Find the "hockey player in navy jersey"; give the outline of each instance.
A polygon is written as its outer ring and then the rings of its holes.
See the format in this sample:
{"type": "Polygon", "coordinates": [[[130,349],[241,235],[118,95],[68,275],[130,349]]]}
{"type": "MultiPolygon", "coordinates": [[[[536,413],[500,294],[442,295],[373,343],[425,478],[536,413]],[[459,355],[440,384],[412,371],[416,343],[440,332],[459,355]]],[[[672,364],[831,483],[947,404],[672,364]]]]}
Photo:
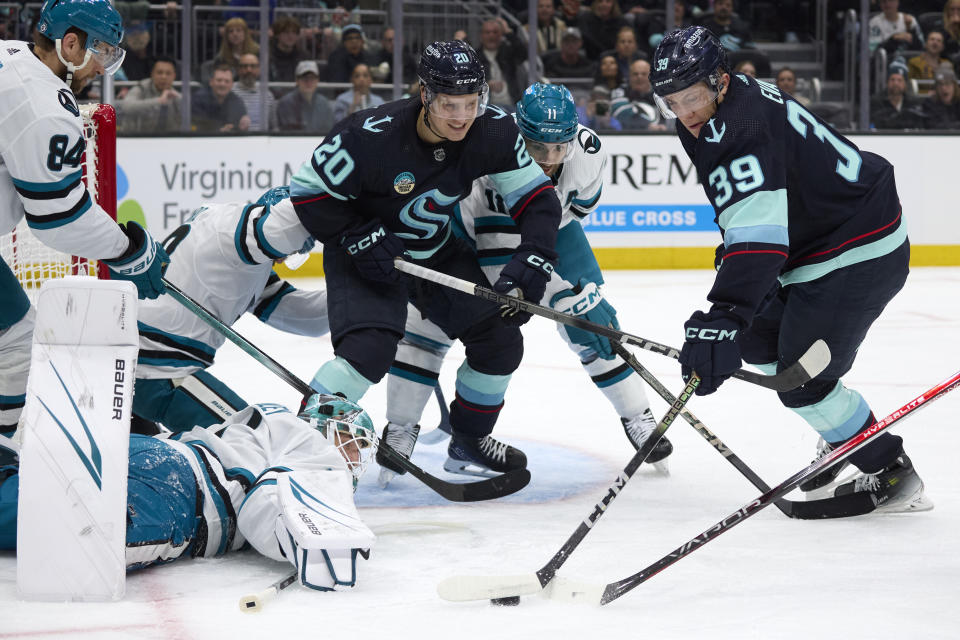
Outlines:
{"type": "MultiPolygon", "coordinates": [[[[868,329],[904,283],[908,274],[909,243],[890,163],[880,156],[861,150],[777,87],[742,74],[732,74],[720,41],[703,27],[692,27],[666,35],[656,50],[651,78],[658,104],[667,117],[677,117],[677,132],[714,209],[724,243],[718,249],[718,271],[708,297],[709,311],[695,311],[685,325],[685,342],[680,355],[683,376],[695,371],[703,378],[696,394],[712,394],[745,360],[771,373],[791,364],[817,339],[825,339],[833,356],[830,365],[813,381],[779,396],[784,405],[801,415],[821,436],[827,451],[876,422],[866,399],[839,380],[850,368],[868,329]]],[[[834,488],[835,495],[870,491],[880,510],[920,510],[932,507],[898,435],[882,434],[848,458],[863,474],[834,488]]],[[[800,487],[805,490],[824,489],[839,474],[842,463],[800,487]]]]}
{"type": "MultiPolygon", "coordinates": [[[[534,84],[527,88],[516,106],[515,116],[529,154],[552,181],[562,204],[562,219],[556,245],[557,263],[543,300],[554,308],[603,325],[618,327],[615,308],[602,296],[603,276],[579,221],[596,209],[602,193],[605,158],[599,137],[591,130],[578,124],[575,99],[564,85],[534,84]]],[[[417,432],[419,419],[437,381],[442,361],[452,342],[432,321],[408,312],[406,329],[388,378],[388,430],[417,432]]],[[[587,374],[618,412],[630,443],[638,449],[656,426],[640,376],[612,351],[608,339],[579,329],[558,325],[558,332],[578,356],[587,374]]],[[[476,250],[478,259],[490,282],[495,282],[521,240],[518,229],[506,209],[502,196],[488,176],[477,180],[470,195],[458,204],[457,227],[476,250]]],[[[657,463],[671,454],[672,444],[664,437],[646,460],[657,463]]],[[[389,482],[394,472],[385,467],[380,473],[380,484],[389,482]]]]}
{"type": "MultiPolygon", "coordinates": [[[[353,498],[355,485],[374,455],[377,440],[370,417],[358,406],[335,396],[319,394],[310,397],[298,417],[277,403],[252,405],[223,422],[207,428],[198,427],[166,438],[130,435],[127,491],[126,566],[130,570],[190,557],[215,557],[250,545],[265,556],[294,566],[301,585],[321,591],[344,590],[356,586],[358,557],[366,557],[376,538],[357,513],[353,498]]],[[[19,484],[19,465],[0,466],[0,549],[16,549],[19,484]]]]}
{"type": "MultiPolygon", "coordinates": [[[[487,105],[488,89],[478,53],[462,41],[432,43],[424,49],[419,64],[420,90],[417,96],[356,113],[338,123],[291,180],[291,199],[304,226],[323,243],[330,329],[336,357],[319,368],[311,385],[320,392],[340,392],[355,402],[388,372],[403,333],[408,303],[466,346],[467,361],[458,372],[458,389],[449,414],[453,432],[448,452],[452,459],[501,472],[526,467],[525,454],[490,437],[511,375],[521,361],[523,346],[519,325],[530,317],[525,314],[503,317],[495,304],[429,283],[411,280],[396,270],[392,261],[399,256],[480,284],[486,281],[475,254],[451,232],[455,204],[469,194],[474,180],[486,174],[495,183],[522,239],[494,286],[499,292],[518,292],[526,299],[540,302],[553,269],[560,205],[552,184],[528,154],[514,119],[498,108],[487,105]]],[[[404,447],[388,428],[383,436],[388,445],[404,453],[404,447]]]]}
{"type": "MultiPolygon", "coordinates": [[[[312,338],[328,333],[325,290],[298,290],[275,273],[274,264],[291,256],[300,258],[315,244],[293,210],[287,187],[277,187],[262,194],[255,203],[206,203],[163,241],[171,263],[165,277],[229,327],[247,312],[279,330],[312,338]]],[[[217,377],[207,371],[225,338],[170,295],[141,303],[137,313],[140,343],[133,408],[135,431],[152,435],[153,421],[175,432],[218,423],[246,407],[248,403],[217,377]]]]}
{"type": "MultiPolygon", "coordinates": [[[[24,216],[32,232],[43,243],[66,254],[104,261],[114,278],[133,280],[141,298],[155,298],[163,292],[161,277],[166,264],[165,252],[144,229],[132,221],[120,227],[90,196],[81,178],[81,159],[85,146],[82,121],[75,94],[98,75],[115,73],[125,56],[120,44],[123,33],[122,19],[108,0],[48,0],[42,5],[33,43],[0,40],[0,226],[0,235],[12,231],[24,216]]],[[[35,314],[24,291],[5,261],[0,260],[0,413],[0,434],[14,431],[23,407],[35,314]]]]}

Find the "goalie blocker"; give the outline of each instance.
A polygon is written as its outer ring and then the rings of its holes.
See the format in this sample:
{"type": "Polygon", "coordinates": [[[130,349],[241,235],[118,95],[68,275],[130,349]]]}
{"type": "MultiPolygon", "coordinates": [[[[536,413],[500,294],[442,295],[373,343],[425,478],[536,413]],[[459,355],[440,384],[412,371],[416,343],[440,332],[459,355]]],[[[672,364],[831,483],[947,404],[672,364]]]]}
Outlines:
{"type": "Polygon", "coordinates": [[[78,276],[48,281],[40,291],[24,411],[21,423],[20,480],[17,525],[17,591],[22,599],[92,601],[119,600],[124,595],[128,438],[133,384],[138,345],[136,310],[137,291],[133,283],[78,276]]]}

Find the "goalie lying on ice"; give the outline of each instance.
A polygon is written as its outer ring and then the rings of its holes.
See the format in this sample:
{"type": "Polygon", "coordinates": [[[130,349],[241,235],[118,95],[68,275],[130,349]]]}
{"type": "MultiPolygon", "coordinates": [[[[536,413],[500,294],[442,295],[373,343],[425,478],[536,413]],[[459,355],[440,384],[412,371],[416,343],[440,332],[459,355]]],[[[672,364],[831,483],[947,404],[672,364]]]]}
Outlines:
{"type": "MultiPolygon", "coordinates": [[[[353,489],[375,451],[376,437],[371,419],[360,407],[337,396],[318,394],[311,396],[299,418],[280,405],[252,405],[221,424],[184,432],[168,438],[131,435],[127,500],[126,564],[129,570],[191,556],[215,556],[241,548],[247,541],[263,555],[293,564],[302,585],[319,590],[340,590],[356,586],[358,554],[366,557],[376,538],[359,517],[353,499],[353,489]]],[[[0,467],[0,549],[15,549],[19,478],[17,465],[0,467]]]]}

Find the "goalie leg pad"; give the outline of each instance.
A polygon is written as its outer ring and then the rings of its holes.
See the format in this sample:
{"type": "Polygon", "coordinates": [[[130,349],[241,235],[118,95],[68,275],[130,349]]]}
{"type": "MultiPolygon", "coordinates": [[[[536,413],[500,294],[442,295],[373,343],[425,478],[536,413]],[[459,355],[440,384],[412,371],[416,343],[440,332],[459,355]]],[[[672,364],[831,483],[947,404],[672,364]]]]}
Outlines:
{"type": "Polygon", "coordinates": [[[173,432],[187,431],[197,426],[205,427],[220,423],[248,406],[245,400],[212,374],[200,370],[189,376],[177,379],[137,379],[134,400],[134,412],[142,418],[161,423],[173,432]]]}
{"type": "Polygon", "coordinates": [[[280,475],[277,480],[278,496],[283,511],[276,521],[276,537],[284,555],[296,569],[299,581],[303,586],[319,590],[344,590],[356,586],[356,563],[358,555],[365,557],[375,541],[375,536],[360,518],[353,501],[352,483],[348,472],[341,469],[332,469],[328,471],[293,472],[280,475]]]}

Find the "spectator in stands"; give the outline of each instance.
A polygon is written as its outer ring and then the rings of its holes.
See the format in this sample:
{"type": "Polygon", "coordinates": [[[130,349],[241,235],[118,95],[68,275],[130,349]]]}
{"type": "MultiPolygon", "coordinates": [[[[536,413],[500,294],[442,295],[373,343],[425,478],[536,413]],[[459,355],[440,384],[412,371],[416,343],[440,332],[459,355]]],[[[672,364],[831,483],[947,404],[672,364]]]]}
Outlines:
{"type": "Polygon", "coordinates": [[[616,88],[611,94],[611,109],[612,115],[621,125],[623,130],[640,130],[663,131],[667,128],[663,121],[653,96],[652,86],[649,79],[651,68],[649,62],[644,59],[638,59],[631,64],[627,88],[616,88]]]}
{"type": "Polygon", "coordinates": [[[918,22],[912,15],[899,12],[899,0],[880,0],[880,5],[882,12],[869,20],[869,47],[872,52],[881,46],[890,54],[909,49],[918,49],[924,41],[918,22]]]}
{"type": "Polygon", "coordinates": [[[558,13],[559,17],[563,20],[567,27],[578,26],[580,17],[586,11],[580,0],[560,0],[560,7],[558,13]]]}
{"type": "Polygon", "coordinates": [[[612,54],[604,54],[599,61],[593,79],[594,86],[604,86],[611,92],[624,84],[624,77],[621,72],[615,56],[612,54]]]}
{"type": "Polygon", "coordinates": [[[269,79],[273,82],[291,82],[295,80],[295,70],[300,62],[310,57],[302,46],[301,35],[301,23],[295,18],[288,15],[278,15],[272,26],[272,37],[270,42],[269,73],[269,79]]]}
{"type": "Polygon", "coordinates": [[[250,122],[249,131],[265,131],[277,129],[276,110],[276,101],[272,93],[268,90],[264,91],[262,97],[259,83],[260,71],[260,65],[258,56],[251,54],[246,54],[240,57],[239,66],[239,80],[231,90],[243,100],[250,122]],[[268,120],[265,124],[262,120],[261,107],[261,99],[266,101],[268,120]]]}
{"type": "Polygon", "coordinates": [[[455,40],[466,42],[468,37],[466,31],[462,29],[459,29],[454,32],[452,39],[455,40]]]}
{"type": "Polygon", "coordinates": [[[734,68],[734,73],[742,73],[753,78],[757,78],[757,71],[753,62],[749,59],[745,59],[736,64],[734,68]]]}
{"type": "Polygon", "coordinates": [[[173,59],[161,56],[155,60],[149,77],[140,81],[129,90],[122,100],[116,103],[118,114],[118,126],[122,133],[164,133],[178,131],[181,125],[181,94],[172,87],[176,76],[176,65],[173,59]]]}
{"type": "Polygon", "coordinates": [[[800,104],[804,106],[809,106],[811,101],[808,97],[799,94],[797,86],[797,80],[795,72],[790,67],[783,67],[776,73],[776,86],[780,91],[788,94],[792,97],[800,104]]]}
{"type": "Polygon", "coordinates": [[[326,134],[335,123],[333,109],[329,100],[318,91],[319,71],[317,62],[312,60],[303,60],[297,66],[295,73],[296,89],[283,97],[277,102],[276,111],[279,129],[285,131],[296,131],[313,134],[326,134]]]}
{"type": "Polygon", "coordinates": [[[328,82],[349,82],[354,68],[359,64],[365,65],[368,69],[375,64],[374,56],[365,49],[365,36],[360,24],[348,24],[342,28],[340,45],[332,51],[327,61],[326,78],[328,82]]]}
{"type": "Polygon", "coordinates": [[[622,14],[617,0],[593,0],[590,5],[590,10],[581,14],[578,21],[578,26],[583,37],[585,51],[588,58],[595,59],[605,51],[615,48],[617,41],[617,35],[622,27],[628,25],[622,14]]]}
{"type": "MultiPolygon", "coordinates": [[[[548,51],[559,49],[562,37],[567,25],[557,14],[553,0],[538,0],[537,7],[537,53],[542,56],[548,51]]],[[[522,12],[517,17],[523,25],[523,39],[528,42],[528,21],[527,12],[522,12]]]]}
{"type": "Polygon", "coordinates": [[[919,55],[912,57],[907,61],[910,79],[923,80],[933,79],[937,68],[943,63],[950,63],[942,54],[944,47],[944,32],[938,29],[933,29],[926,36],[924,51],[919,55]]]}
{"type": "Polygon", "coordinates": [[[628,25],[621,28],[617,35],[616,45],[614,50],[604,52],[601,56],[610,55],[614,55],[616,61],[618,65],[621,77],[625,82],[629,75],[629,71],[630,65],[636,60],[642,58],[647,58],[646,54],[639,51],[637,46],[636,35],[634,28],[628,25]]]}
{"type": "Polygon", "coordinates": [[[198,91],[193,95],[192,112],[193,129],[198,132],[206,133],[217,132],[235,132],[248,130],[250,126],[250,118],[247,114],[243,100],[232,91],[234,83],[232,68],[226,62],[214,66],[208,86],[198,91]]]}
{"type": "Polygon", "coordinates": [[[721,41],[726,49],[730,51],[735,51],[746,48],[754,48],[750,24],[734,13],[733,0],[715,0],[712,14],[707,14],[698,22],[715,34],[721,41]]]}
{"type": "Polygon", "coordinates": [[[527,51],[525,43],[510,29],[503,18],[485,20],[481,26],[480,45],[477,49],[484,67],[489,88],[489,102],[512,112],[525,86],[521,86],[520,67],[527,61],[527,51]]]}
{"type": "Polygon", "coordinates": [[[621,124],[611,114],[611,91],[604,86],[594,86],[585,105],[577,107],[578,117],[580,123],[595,130],[622,130],[621,124]]]}
{"type": "Polygon", "coordinates": [[[945,34],[945,40],[944,55],[950,57],[960,54],[960,0],[947,0],[944,5],[943,10],[942,27],[945,34]]]}
{"type": "Polygon", "coordinates": [[[231,70],[235,80],[239,75],[239,62],[242,55],[249,54],[259,55],[259,47],[252,37],[246,21],[241,16],[228,19],[224,26],[224,35],[219,52],[213,62],[213,68],[226,64],[231,70]]]}
{"type": "Polygon", "coordinates": [[[126,51],[122,67],[123,72],[127,80],[138,81],[145,79],[150,76],[153,64],[153,59],[148,50],[151,34],[147,24],[139,21],[128,26],[123,39],[123,47],[126,51]]]}
{"type": "Polygon", "coordinates": [[[934,91],[922,102],[922,112],[926,118],[925,125],[927,129],[960,129],[960,91],[952,65],[948,63],[936,69],[934,91]]]}
{"type": "Polygon", "coordinates": [[[871,127],[877,129],[913,129],[922,128],[923,119],[915,98],[906,94],[906,73],[900,66],[892,66],[888,73],[886,91],[882,94],[874,97],[871,102],[871,127]]]}
{"type": "Polygon", "coordinates": [[[593,72],[593,65],[581,51],[582,43],[581,35],[578,29],[574,27],[568,27],[562,36],[560,50],[547,52],[543,57],[545,75],[549,78],[581,78],[590,77],[593,72]]]}
{"type": "MultiPolygon", "coordinates": [[[[641,41],[645,50],[651,58],[656,48],[665,35],[666,29],[666,21],[665,16],[655,15],[647,22],[645,27],[641,32],[641,41]]],[[[681,29],[693,25],[692,21],[687,10],[688,4],[685,0],[675,0],[674,5],[674,29],[681,29]]]]}
{"type": "Polygon", "coordinates": [[[383,104],[384,100],[376,94],[371,93],[372,78],[368,65],[360,63],[353,69],[350,79],[353,88],[337,95],[334,105],[334,120],[338,121],[358,111],[383,104]]]}
{"type": "MultiPolygon", "coordinates": [[[[372,74],[376,82],[393,83],[392,72],[395,29],[388,27],[383,30],[380,41],[379,51],[373,55],[375,66],[372,70],[372,74]]],[[[402,54],[402,82],[407,83],[416,78],[416,71],[417,61],[404,50],[402,54]]]]}

